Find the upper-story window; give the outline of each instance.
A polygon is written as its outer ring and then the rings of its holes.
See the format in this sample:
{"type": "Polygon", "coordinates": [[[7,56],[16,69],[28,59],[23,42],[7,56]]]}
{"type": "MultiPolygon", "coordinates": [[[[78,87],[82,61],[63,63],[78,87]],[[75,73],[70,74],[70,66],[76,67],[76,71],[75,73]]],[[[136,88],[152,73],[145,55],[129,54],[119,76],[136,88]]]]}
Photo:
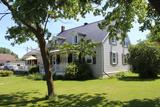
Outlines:
{"type": "Polygon", "coordinates": [[[128,40],[125,38],[122,45],[124,46],[122,47],[128,47],[128,40]]]}
{"type": "Polygon", "coordinates": [[[116,37],[111,37],[113,38],[109,38],[111,39],[109,40],[111,45],[117,45],[117,42],[116,37]]]}
{"type": "Polygon", "coordinates": [[[72,37],[72,42],[73,44],[77,44],[78,42],[78,35],[72,37]]]}
{"type": "Polygon", "coordinates": [[[78,43],[78,36],[75,36],[74,39],[74,43],[78,43]]]}

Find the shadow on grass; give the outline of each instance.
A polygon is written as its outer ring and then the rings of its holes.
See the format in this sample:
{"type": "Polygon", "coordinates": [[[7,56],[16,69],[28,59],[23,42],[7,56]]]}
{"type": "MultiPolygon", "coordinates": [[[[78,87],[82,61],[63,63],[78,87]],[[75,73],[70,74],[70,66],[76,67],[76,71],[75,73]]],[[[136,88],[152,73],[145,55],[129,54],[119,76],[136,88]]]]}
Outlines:
{"type": "Polygon", "coordinates": [[[20,92],[8,94],[4,94],[0,95],[0,107],[13,106],[19,107],[26,106],[26,105],[31,103],[32,104],[36,104],[37,102],[45,100],[45,98],[39,98],[35,97],[29,98],[29,95],[32,94],[38,94],[38,92],[34,91],[30,92],[20,92]]]}
{"type": "Polygon", "coordinates": [[[67,94],[62,95],[59,95],[53,99],[47,100],[44,99],[46,98],[39,98],[31,96],[33,97],[31,98],[27,98],[29,97],[28,95],[32,93],[32,94],[37,92],[30,92],[26,93],[22,92],[17,92],[19,93],[7,94],[0,95],[0,107],[12,106],[19,107],[36,107],[34,106],[43,107],[98,107],[96,106],[103,107],[113,107],[117,106],[124,107],[159,107],[160,105],[160,98],[150,99],[144,99],[142,100],[136,99],[129,101],[121,102],[123,101],[110,101],[106,94],[105,93],[99,94],[89,95],[85,93],[79,94],[71,94],[65,95],[67,94]]]}

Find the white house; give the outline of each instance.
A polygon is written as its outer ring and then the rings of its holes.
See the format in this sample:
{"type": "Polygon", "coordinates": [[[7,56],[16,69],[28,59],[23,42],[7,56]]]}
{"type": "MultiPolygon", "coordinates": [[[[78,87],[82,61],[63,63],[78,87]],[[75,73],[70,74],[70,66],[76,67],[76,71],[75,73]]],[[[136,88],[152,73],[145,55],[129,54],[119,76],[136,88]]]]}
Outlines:
{"type": "MultiPolygon", "coordinates": [[[[124,43],[121,43],[121,41],[117,41],[115,38],[109,39],[108,34],[109,33],[105,30],[101,30],[98,26],[98,23],[100,23],[100,21],[92,23],[89,23],[91,24],[85,23],[84,25],[74,28],[66,30],[64,26],[62,26],[61,31],[56,38],[55,36],[54,39],[54,40],[56,44],[60,45],[64,43],[65,42],[72,44],[77,44],[81,38],[85,39],[89,39],[93,41],[91,42],[97,42],[99,43],[94,51],[95,51],[96,55],[95,57],[90,56],[86,56],[85,59],[88,64],[90,64],[91,67],[93,71],[95,77],[101,77],[106,75],[115,73],[121,71],[125,71],[129,70],[130,66],[127,63],[128,46],[130,43],[130,41],[128,37],[125,39],[124,43]]],[[[58,50],[57,49],[51,51],[52,55],[53,55],[52,60],[54,67],[54,71],[58,74],[64,74],[65,67],[66,67],[69,62],[73,61],[76,57],[72,54],[67,54],[69,55],[63,54],[58,50]]]]}

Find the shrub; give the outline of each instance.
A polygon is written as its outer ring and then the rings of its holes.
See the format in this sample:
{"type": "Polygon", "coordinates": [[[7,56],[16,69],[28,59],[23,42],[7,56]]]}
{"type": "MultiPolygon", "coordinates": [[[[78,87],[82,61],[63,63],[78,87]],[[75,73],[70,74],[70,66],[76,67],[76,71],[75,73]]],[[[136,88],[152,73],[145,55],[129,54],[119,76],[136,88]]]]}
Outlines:
{"type": "Polygon", "coordinates": [[[129,49],[130,55],[128,59],[129,64],[133,65],[132,66],[132,71],[139,74],[139,77],[144,78],[156,78],[158,73],[160,69],[160,48],[154,43],[144,42],[142,42],[134,46],[131,46],[129,49]]]}
{"type": "Polygon", "coordinates": [[[29,79],[38,80],[44,80],[44,75],[43,75],[40,73],[32,73],[34,74],[30,74],[26,77],[29,79]]]}
{"type": "Polygon", "coordinates": [[[39,71],[39,66],[34,66],[29,69],[29,74],[32,74],[40,72],[39,71]]]}
{"type": "Polygon", "coordinates": [[[81,64],[79,65],[78,66],[78,70],[77,79],[80,80],[85,80],[93,78],[92,70],[91,69],[89,65],[87,64],[81,64]]]}
{"type": "Polygon", "coordinates": [[[5,70],[0,70],[0,77],[5,77],[13,75],[13,71],[5,70]]]}
{"type": "Polygon", "coordinates": [[[92,72],[92,71],[89,66],[88,64],[79,64],[71,63],[66,67],[65,74],[65,79],[78,80],[84,80],[91,79],[93,77],[92,72]]]}
{"type": "Polygon", "coordinates": [[[76,64],[75,63],[71,63],[69,64],[68,64],[65,70],[65,78],[67,79],[71,79],[72,80],[77,78],[78,68],[76,64]]]}

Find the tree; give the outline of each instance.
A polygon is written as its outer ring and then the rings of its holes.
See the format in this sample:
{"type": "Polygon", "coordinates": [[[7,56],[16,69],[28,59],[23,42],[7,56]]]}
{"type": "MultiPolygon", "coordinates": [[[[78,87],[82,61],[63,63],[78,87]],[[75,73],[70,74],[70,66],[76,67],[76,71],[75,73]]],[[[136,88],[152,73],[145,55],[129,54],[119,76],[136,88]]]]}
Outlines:
{"type": "Polygon", "coordinates": [[[9,0],[0,0],[1,3],[6,6],[12,15],[13,20],[15,21],[16,25],[8,29],[6,38],[9,40],[13,39],[14,43],[13,44],[17,43],[20,44],[30,39],[37,41],[40,48],[41,56],[42,54],[43,63],[45,71],[47,87],[48,91],[48,97],[53,96],[54,94],[54,89],[52,81],[52,74],[49,59],[49,51],[46,47],[46,39],[47,39],[52,35],[47,31],[47,26],[48,20],[52,19],[56,21],[57,20],[61,18],[65,19],[69,19],[73,18],[74,19],[78,19],[79,14],[80,15],[85,18],[85,14],[93,10],[92,4],[98,4],[98,6],[101,2],[101,0],[14,0],[14,2],[10,3],[9,0]]]}
{"type": "MultiPolygon", "coordinates": [[[[90,56],[95,60],[93,61],[97,61],[95,59],[96,51],[95,53],[96,45],[97,47],[98,43],[93,42],[90,40],[81,39],[79,42],[80,43],[74,44],[64,43],[64,44],[58,47],[62,53],[67,53],[69,55],[71,54],[76,56],[78,60],[71,61],[73,62],[71,64],[70,62],[66,68],[65,73],[65,78],[67,79],[84,80],[85,80],[93,78],[93,74],[92,70],[88,64],[85,60],[85,56],[90,56]]],[[[91,60],[88,61],[92,62],[91,60]]]]}
{"type": "Polygon", "coordinates": [[[133,24],[136,20],[137,21],[141,24],[140,30],[142,31],[146,30],[150,30],[151,35],[157,38],[157,35],[160,35],[159,31],[160,27],[160,15],[159,17],[160,9],[160,2],[157,0],[149,0],[149,2],[146,0],[107,0],[105,4],[102,8],[103,10],[108,12],[105,18],[99,26],[103,29],[107,26],[109,26],[107,30],[111,33],[109,33],[110,38],[111,36],[115,36],[117,33],[121,33],[121,37],[117,37],[119,40],[119,38],[123,40],[127,35],[127,34],[133,26],[133,24]]]}
{"type": "Polygon", "coordinates": [[[95,56],[95,51],[94,50],[96,47],[98,43],[95,43],[90,40],[81,39],[78,44],[74,44],[73,46],[73,44],[65,43],[63,45],[59,46],[59,49],[63,52],[77,54],[75,55],[79,56],[80,63],[84,63],[84,60],[83,59],[86,55],[95,56]]]}
{"type": "Polygon", "coordinates": [[[132,45],[134,46],[129,47],[129,52],[130,54],[128,60],[129,64],[132,65],[132,72],[138,73],[139,75],[139,77],[144,78],[156,78],[160,70],[160,48],[157,44],[157,43],[146,41],[144,41],[139,43],[136,45],[132,45]]]}
{"type": "Polygon", "coordinates": [[[16,56],[17,59],[18,57],[18,55],[17,55],[9,49],[1,47],[0,48],[0,53],[6,54],[10,54],[16,56]]]}

